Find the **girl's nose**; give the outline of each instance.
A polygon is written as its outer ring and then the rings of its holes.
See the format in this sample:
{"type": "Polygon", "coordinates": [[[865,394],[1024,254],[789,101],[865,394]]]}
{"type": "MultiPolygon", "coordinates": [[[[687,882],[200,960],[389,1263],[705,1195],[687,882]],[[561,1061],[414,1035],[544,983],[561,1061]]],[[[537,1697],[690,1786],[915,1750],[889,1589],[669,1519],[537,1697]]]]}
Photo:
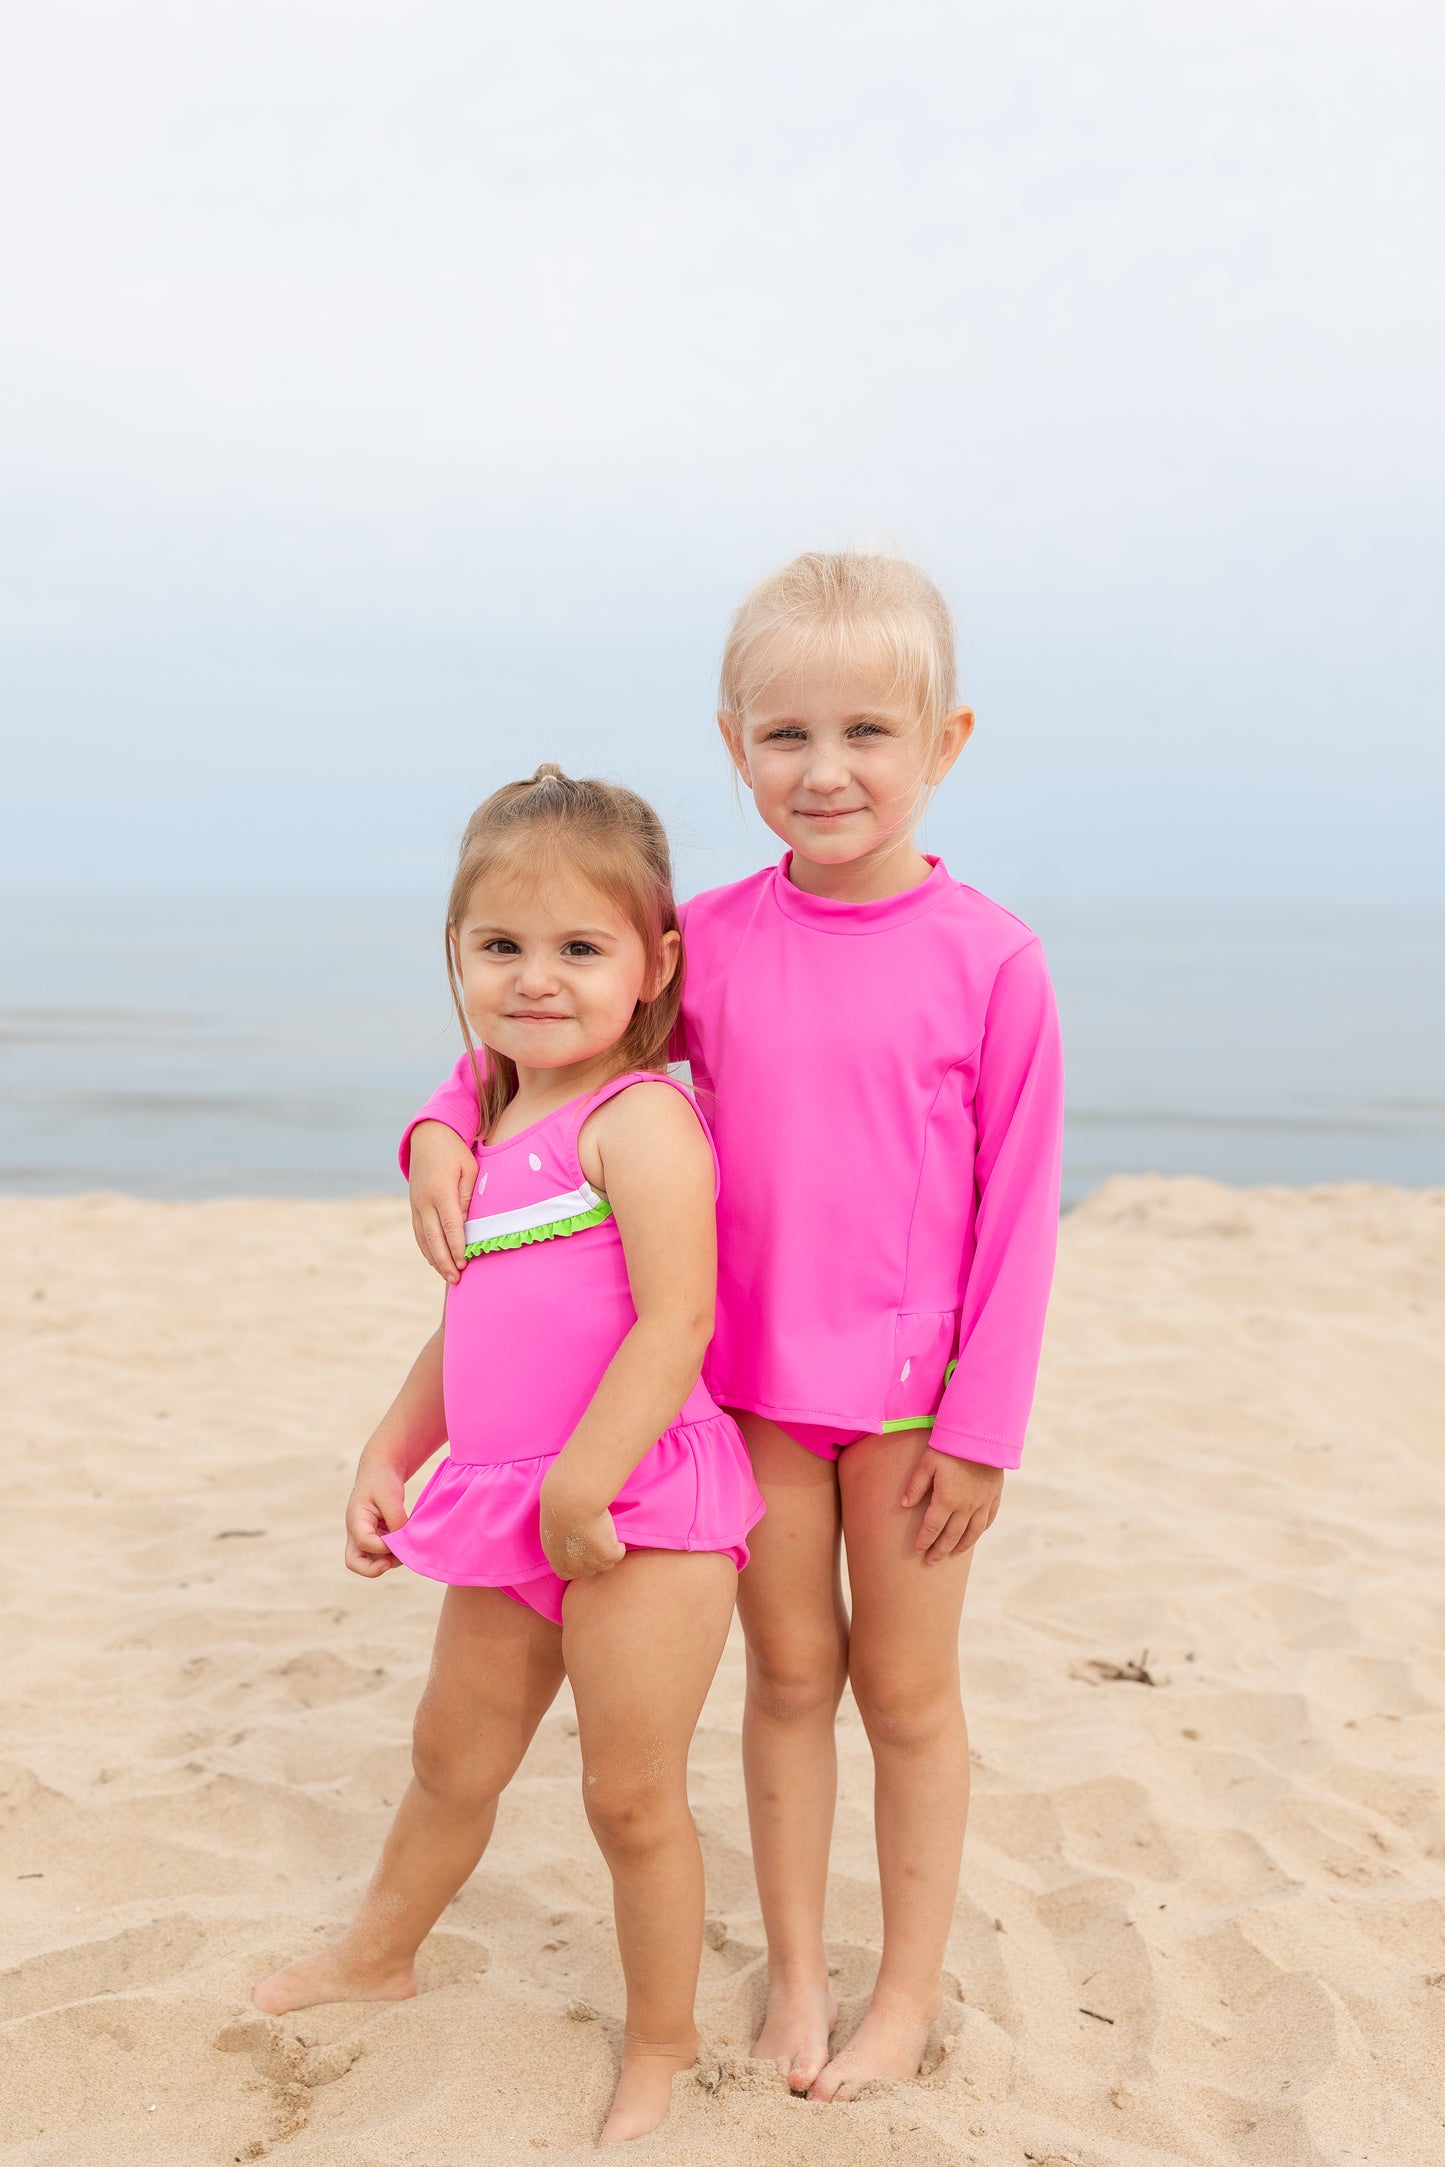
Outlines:
{"type": "Polygon", "coordinates": [[[847,766],[837,749],[825,745],[815,749],[805,769],[804,782],[806,788],[816,794],[826,794],[847,786],[850,778],[847,766]]]}
{"type": "Polygon", "coordinates": [[[556,991],[556,978],[546,957],[524,957],[519,960],[517,975],[518,992],[525,997],[536,998],[544,997],[556,991]]]}

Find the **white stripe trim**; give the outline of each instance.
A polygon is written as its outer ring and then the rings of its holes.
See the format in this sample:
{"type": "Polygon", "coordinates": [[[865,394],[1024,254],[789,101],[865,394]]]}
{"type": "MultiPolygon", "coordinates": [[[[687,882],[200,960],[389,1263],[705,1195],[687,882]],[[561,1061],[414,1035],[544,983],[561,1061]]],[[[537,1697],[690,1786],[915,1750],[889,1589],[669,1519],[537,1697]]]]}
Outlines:
{"type": "Polygon", "coordinates": [[[534,1205],[466,1221],[465,1240],[469,1244],[558,1222],[597,1208],[605,1200],[585,1181],[579,1189],[548,1198],[534,1205]]]}

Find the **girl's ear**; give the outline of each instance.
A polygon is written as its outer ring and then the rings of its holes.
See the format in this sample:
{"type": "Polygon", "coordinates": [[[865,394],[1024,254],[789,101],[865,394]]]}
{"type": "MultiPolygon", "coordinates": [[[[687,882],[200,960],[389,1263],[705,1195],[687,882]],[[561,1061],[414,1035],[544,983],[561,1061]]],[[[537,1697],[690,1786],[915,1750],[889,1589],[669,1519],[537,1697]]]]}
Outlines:
{"type": "Polygon", "coordinates": [[[717,717],[719,729],[735,767],[744,782],[751,788],[751,780],[743,748],[741,723],[738,717],[726,711],[719,710],[717,717]]]}
{"type": "Polygon", "coordinates": [[[676,973],[681,955],[681,933],[676,930],[664,932],[661,938],[659,959],[652,983],[644,997],[649,1002],[657,999],[671,982],[676,973]]]}
{"type": "Polygon", "coordinates": [[[930,781],[935,785],[943,779],[955,763],[972,734],[975,724],[975,716],[969,707],[958,707],[944,717],[940,733],[937,756],[930,781]]]}

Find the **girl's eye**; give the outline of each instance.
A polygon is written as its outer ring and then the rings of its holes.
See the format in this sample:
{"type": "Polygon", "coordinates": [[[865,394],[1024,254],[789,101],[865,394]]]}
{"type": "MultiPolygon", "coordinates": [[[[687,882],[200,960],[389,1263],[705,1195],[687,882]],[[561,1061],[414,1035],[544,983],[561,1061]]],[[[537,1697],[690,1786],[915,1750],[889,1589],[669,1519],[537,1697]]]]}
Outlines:
{"type": "Polygon", "coordinates": [[[879,725],[870,722],[853,726],[849,733],[850,737],[881,736],[886,734],[879,725]]]}
{"type": "Polygon", "coordinates": [[[766,732],[765,742],[801,742],[804,738],[804,732],[794,727],[781,727],[766,732]]]}
{"type": "Polygon", "coordinates": [[[518,944],[504,937],[498,937],[483,943],[483,952],[498,955],[514,955],[520,952],[518,944]]]}
{"type": "Polygon", "coordinates": [[[584,941],[575,941],[565,944],[563,953],[571,958],[594,956],[600,953],[593,945],[584,941]]]}

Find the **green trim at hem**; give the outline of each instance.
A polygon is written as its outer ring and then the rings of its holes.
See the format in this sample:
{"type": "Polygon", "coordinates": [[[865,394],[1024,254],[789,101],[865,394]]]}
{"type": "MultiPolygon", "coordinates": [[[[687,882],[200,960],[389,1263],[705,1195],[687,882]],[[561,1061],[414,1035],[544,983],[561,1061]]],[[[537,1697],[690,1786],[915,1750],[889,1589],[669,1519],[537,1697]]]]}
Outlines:
{"type": "MultiPolygon", "coordinates": [[[[880,1434],[888,1434],[917,1429],[930,1429],[936,1425],[937,1412],[910,1418],[897,1418],[885,1421],[882,1425],[880,1434]]],[[[946,1389],[958,1365],[956,1356],[948,1363],[944,1376],[942,1389],[946,1389]]]]}
{"type": "Polygon", "coordinates": [[[613,1215],[610,1202],[604,1199],[599,1205],[584,1213],[536,1227],[518,1230],[467,1245],[465,1255],[469,1261],[484,1254],[513,1249],[560,1237],[566,1237],[603,1223],[613,1215]]]}

